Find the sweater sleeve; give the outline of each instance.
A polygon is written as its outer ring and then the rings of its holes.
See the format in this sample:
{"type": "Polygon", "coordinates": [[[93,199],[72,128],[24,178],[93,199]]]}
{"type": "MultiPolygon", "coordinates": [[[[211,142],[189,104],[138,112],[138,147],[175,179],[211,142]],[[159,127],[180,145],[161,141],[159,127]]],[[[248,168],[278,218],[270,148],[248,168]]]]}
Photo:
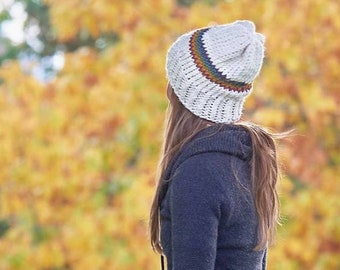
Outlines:
{"type": "Polygon", "coordinates": [[[172,240],[172,262],[173,270],[186,270],[190,269],[201,270],[213,270],[215,266],[217,244],[218,228],[222,198],[222,189],[219,182],[219,178],[215,168],[211,165],[214,163],[212,159],[213,153],[207,153],[192,157],[183,162],[176,170],[170,187],[171,191],[170,202],[172,222],[171,228],[172,240]]]}

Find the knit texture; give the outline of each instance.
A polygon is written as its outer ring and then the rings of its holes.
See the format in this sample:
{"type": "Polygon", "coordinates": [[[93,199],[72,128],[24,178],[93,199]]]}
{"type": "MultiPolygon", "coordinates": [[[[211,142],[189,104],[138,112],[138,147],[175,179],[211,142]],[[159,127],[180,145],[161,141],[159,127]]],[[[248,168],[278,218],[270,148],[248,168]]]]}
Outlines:
{"type": "Polygon", "coordinates": [[[252,90],[252,84],[255,78],[259,73],[262,65],[264,54],[264,35],[255,32],[255,25],[250,21],[237,21],[233,23],[215,26],[194,30],[179,37],[170,48],[167,55],[166,66],[166,71],[169,82],[181,102],[186,108],[199,117],[218,123],[232,123],[240,119],[245,99],[252,90]]]}
{"type": "Polygon", "coordinates": [[[253,249],[257,241],[257,221],[255,208],[250,189],[250,168],[249,163],[252,153],[250,135],[242,127],[234,125],[220,125],[216,124],[201,131],[173,158],[167,168],[165,178],[169,180],[162,182],[160,197],[161,234],[161,242],[166,258],[168,270],[261,270],[266,269],[266,249],[262,251],[254,251],[253,249]]]}

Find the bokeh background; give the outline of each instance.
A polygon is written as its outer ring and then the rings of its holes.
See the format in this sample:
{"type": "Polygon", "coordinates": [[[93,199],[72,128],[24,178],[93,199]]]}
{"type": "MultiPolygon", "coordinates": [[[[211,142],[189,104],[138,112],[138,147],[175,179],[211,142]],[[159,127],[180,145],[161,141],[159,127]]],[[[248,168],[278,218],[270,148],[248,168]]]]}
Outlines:
{"type": "Polygon", "coordinates": [[[282,131],[295,128],[295,136],[280,143],[280,152],[284,173],[279,189],[282,207],[282,225],[279,229],[276,245],[269,250],[268,270],[306,269],[325,270],[340,269],[340,115],[339,111],[340,45],[340,3],[336,0],[238,0],[232,1],[204,0],[0,0],[0,263],[0,269],[49,270],[122,270],[139,269],[152,270],[160,268],[159,256],[151,251],[147,229],[150,206],[155,186],[155,172],[162,142],[164,114],[167,106],[164,64],[168,47],[179,35],[192,29],[218,23],[228,23],[238,19],[249,19],[255,22],[258,30],[266,35],[266,59],[260,77],[256,80],[253,95],[246,100],[244,119],[282,131]]]}

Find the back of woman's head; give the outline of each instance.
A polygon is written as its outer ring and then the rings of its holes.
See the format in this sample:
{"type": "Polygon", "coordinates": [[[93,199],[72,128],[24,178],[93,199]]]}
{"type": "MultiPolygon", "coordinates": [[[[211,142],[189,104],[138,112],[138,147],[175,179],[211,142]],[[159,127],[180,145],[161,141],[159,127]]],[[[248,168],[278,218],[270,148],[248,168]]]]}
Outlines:
{"type": "Polygon", "coordinates": [[[164,179],[164,173],[172,157],[178,153],[186,142],[190,140],[196,133],[210,125],[236,124],[241,126],[248,131],[252,140],[253,151],[251,165],[252,192],[258,219],[258,242],[255,249],[261,249],[273,240],[278,219],[279,207],[276,186],[278,175],[278,166],[276,154],[275,135],[254,124],[238,122],[241,117],[245,98],[251,93],[254,80],[258,75],[262,66],[264,54],[264,36],[255,31],[255,25],[249,21],[237,21],[230,24],[220,25],[194,30],[179,37],[170,48],[167,55],[166,71],[169,82],[167,90],[169,99],[169,104],[166,116],[163,145],[158,168],[156,192],[151,206],[149,227],[152,248],[162,254],[162,249],[159,238],[160,226],[159,199],[160,195],[161,183],[164,179]]]}

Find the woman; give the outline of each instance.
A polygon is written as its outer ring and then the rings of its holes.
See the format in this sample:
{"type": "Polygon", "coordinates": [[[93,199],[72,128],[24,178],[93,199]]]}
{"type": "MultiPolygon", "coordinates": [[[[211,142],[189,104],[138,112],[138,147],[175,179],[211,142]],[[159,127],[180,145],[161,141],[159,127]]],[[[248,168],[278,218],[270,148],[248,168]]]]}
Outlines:
{"type": "Polygon", "coordinates": [[[220,25],[194,30],[179,37],[170,48],[167,55],[166,71],[169,82],[167,92],[170,103],[168,108],[162,155],[159,165],[158,183],[150,213],[150,226],[151,244],[154,250],[161,254],[163,268],[163,254],[167,257],[167,270],[189,270],[266,269],[267,244],[273,242],[279,209],[276,187],[278,168],[274,136],[262,128],[253,124],[239,122],[245,98],[250,94],[254,80],[260,72],[264,56],[264,36],[255,32],[255,25],[249,21],[237,21],[230,24],[220,25]]]}

